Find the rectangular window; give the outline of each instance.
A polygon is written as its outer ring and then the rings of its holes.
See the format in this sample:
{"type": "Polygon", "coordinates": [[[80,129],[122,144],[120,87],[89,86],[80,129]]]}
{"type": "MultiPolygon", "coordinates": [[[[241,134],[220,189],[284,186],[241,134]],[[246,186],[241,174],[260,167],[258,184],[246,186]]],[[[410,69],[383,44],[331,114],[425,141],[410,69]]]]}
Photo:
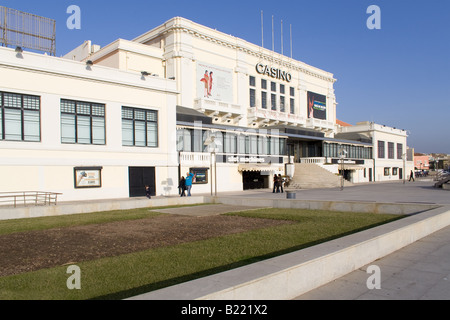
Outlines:
{"type": "Polygon", "coordinates": [[[390,176],[390,168],[386,167],[385,169],[384,167],[384,176],[390,176]]]}
{"type": "Polygon", "coordinates": [[[106,144],[105,118],[105,105],[93,103],[67,100],[61,99],[61,142],[69,144],[81,144],[104,145],[106,144]]]}
{"type": "Polygon", "coordinates": [[[250,107],[254,108],[256,105],[256,90],[254,89],[250,89],[250,107]]]}
{"type": "Polygon", "coordinates": [[[267,80],[263,79],[261,81],[261,89],[267,90],[267,80]]]}
{"type": "Polygon", "coordinates": [[[249,78],[249,85],[253,87],[257,86],[256,85],[256,81],[255,77],[251,76],[249,78]]]}
{"type": "Polygon", "coordinates": [[[275,82],[271,82],[271,91],[273,92],[277,92],[277,84],[275,82]]]}
{"type": "Polygon", "coordinates": [[[153,110],[140,109],[128,107],[122,107],[122,134],[123,146],[149,147],[154,148],[158,148],[158,112],[153,110]]]}
{"type": "Polygon", "coordinates": [[[388,158],[390,159],[394,159],[395,157],[395,144],[390,142],[388,144],[388,158]]]}
{"type": "Polygon", "coordinates": [[[403,155],[403,144],[397,144],[397,159],[401,160],[403,155]]]}
{"type": "Polygon", "coordinates": [[[378,158],[383,159],[385,158],[385,142],[383,141],[378,141],[378,158]]]}
{"type": "Polygon", "coordinates": [[[276,100],[276,96],[277,95],[273,94],[271,96],[271,110],[272,110],[276,111],[277,109],[276,100]]]}
{"type": "Polygon", "coordinates": [[[280,96],[280,110],[281,112],[285,112],[285,98],[284,96],[280,96]]]}
{"type": "Polygon", "coordinates": [[[267,109],[267,92],[263,92],[265,91],[261,92],[261,105],[262,109],[267,109]]]}
{"type": "Polygon", "coordinates": [[[225,153],[237,154],[237,135],[233,133],[227,133],[229,132],[225,133],[225,153]]]}
{"type": "Polygon", "coordinates": [[[291,114],[295,114],[295,100],[296,99],[292,98],[290,100],[290,112],[291,114]]]}
{"type": "Polygon", "coordinates": [[[283,94],[284,96],[285,92],[285,85],[281,84],[280,85],[280,94],[283,94]]]}
{"type": "Polygon", "coordinates": [[[0,140],[39,142],[41,141],[40,132],[40,97],[36,96],[18,94],[12,93],[0,92],[0,140]]]}

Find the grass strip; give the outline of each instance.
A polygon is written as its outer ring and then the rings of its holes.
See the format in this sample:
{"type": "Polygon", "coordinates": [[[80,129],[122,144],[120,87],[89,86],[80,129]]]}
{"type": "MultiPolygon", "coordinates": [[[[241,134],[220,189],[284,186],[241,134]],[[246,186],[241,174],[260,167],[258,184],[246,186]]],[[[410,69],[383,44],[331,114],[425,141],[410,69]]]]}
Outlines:
{"type": "Polygon", "coordinates": [[[92,261],[77,264],[81,270],[81,290],[69,290],[66,285],[69,276],[66,266],[13,276],[0,278],[0,299],[17,300],[55,300],[122,299],[220,272],[252,263],[311,246],[379,225],[399,219],[402,216],[374,214],[286,209],[263,209],[231,214],[242,216],[296,221],[296,223],[215,238],[202,241],[194,242],[92,261]]]}

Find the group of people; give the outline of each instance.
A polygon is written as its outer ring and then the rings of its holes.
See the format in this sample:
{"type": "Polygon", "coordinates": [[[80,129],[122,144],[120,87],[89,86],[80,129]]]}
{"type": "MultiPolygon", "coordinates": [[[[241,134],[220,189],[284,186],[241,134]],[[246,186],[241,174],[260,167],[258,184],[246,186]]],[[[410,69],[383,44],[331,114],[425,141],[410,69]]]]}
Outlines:
{"type": "Polygon", "coordinates": [[[274,181],[273,193],[284,193],[284,189],[283,187],[284,181],[281,175],[282,174],[275,174],[274,176],[273,183],[274,181]]]}
{"type": "Polygon", "coordinates": [[[192,185],[194,177],[194,175],[195,174],[187,172],[186,177],[182,176],[180,181],[179,183],[180,197],[185,197],[186,195],[186,190],[187,192],[187,196],[190,197],[191,197],[191,193],[192,185]]]}

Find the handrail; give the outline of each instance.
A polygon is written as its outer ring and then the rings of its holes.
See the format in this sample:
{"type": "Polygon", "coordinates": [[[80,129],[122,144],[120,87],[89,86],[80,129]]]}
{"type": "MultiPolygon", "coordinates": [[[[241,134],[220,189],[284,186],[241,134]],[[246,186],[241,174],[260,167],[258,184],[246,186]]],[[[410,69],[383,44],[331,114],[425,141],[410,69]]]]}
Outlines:
{"type": "Polygon", "coordinates": [[[57,200],[59,195],[63,195],[60,193],[49,192],[35,191],[22,191],[20,192],[0,192],[0,206],[4,206],[11,205],[15,208],[22,205],[26,207],[28,205],[32,205],[37,206],[42,205],[46,206],[47,205],[57,205],[57,200]]]}

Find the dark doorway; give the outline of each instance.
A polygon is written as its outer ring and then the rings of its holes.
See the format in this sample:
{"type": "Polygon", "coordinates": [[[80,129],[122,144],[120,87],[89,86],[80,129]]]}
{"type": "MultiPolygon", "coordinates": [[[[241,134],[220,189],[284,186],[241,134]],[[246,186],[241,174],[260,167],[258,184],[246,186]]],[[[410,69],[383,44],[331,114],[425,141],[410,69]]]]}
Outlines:
{"type": "Polygon", "coordinates": [[[242,173],[243,177],[243,189],[246,190],[261,189],[268,188],[268,176],[263,176],[260,171],[246,171],[242,173]]]}
{"type": "Polygon", "coordinates": [[[156,195],[155,169],[154,167],[129,167],[129,189],[130,197],[142,197],[146,196],[145,186],[148,185],[150,188],[151,197],[156,195]]]}

